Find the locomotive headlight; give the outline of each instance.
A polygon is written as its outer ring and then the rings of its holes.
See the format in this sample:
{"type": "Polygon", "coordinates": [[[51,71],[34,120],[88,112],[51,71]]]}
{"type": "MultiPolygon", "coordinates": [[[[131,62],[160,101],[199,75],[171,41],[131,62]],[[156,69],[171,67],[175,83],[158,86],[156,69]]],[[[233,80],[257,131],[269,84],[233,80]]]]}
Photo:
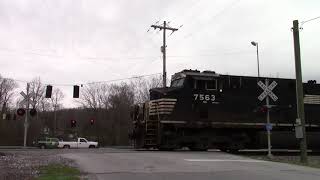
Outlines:
{"type": "Polygon", "coordinates": [[[220,93],[221,92],[224,90],[220,89],[220,93]]]}

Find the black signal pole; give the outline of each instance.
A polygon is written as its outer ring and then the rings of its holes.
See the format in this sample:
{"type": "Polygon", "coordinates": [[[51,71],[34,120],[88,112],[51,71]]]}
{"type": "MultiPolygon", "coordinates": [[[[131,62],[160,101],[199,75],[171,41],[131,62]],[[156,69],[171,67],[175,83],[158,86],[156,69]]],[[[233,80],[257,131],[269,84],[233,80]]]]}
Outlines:
{"type": "Polygon", "coordinates": [[[294,20],[293,23],[293,29],[292,27],[293,32],[294,46],[295,60],[296,80],[296,89],[297,109],[297,123],[302,129],[302,138],[300,138],[300,147],[301,155],[300,159],[302,163],[308,163],[307,152],[307,143],[306,139],[305,120],[304,107],[303,92],[302,75],[301,66],[301,58],[300,51],[299,30],[299,24],[298,20],[294,20]]]}

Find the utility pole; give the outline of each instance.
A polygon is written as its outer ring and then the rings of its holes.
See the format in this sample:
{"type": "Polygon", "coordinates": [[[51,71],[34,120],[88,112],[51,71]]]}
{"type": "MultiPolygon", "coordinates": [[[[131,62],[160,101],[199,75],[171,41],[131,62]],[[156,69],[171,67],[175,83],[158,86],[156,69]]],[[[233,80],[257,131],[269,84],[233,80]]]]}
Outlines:
{"type": "Polygon", "coordinates": [[[158,29],[163,30],[163,46],[161,47],[161,51],[163,54],[163,87],[166,87],[166,30],[170,30],[172,31],[171,35],[174,31],[176,31],[179,29],[175,28],[168,27],[166,22],[165,20],[163,26],[159,25],[151,25],[151,27],[155,28],[153,29],[158,29]]]}
{"type": "Polygon", "coordinates": [[[30,95],[29,91],[30,85],[31,84],[27,83],[27,87],[26,91],[27,91],[26,97],[27,96],[26,111],[25,115],[24,130],[24,147],[26,147],[27,137],[28,124],[28,120],[29,106],[30,102],[29,93],[30,95]]]}
{"type": "Polygon", "coordinates": [[[294,44],[295,60],[296,80],[296,89],[297,109],[297,123],[298,121],[300,126],[301,124],[302,132],[302,138],[300,138],[300,147],[301,155],[300,159],[302,163],[308,163],[307,152],[307,143],[306,139],[305,120],[304,107],[303,90],[302,77],[301,64],[300,47],[299,34],[299,24],[298,20],[294,20],[293,23],[293,29],[292,27],[293,33],[294,44]]]}

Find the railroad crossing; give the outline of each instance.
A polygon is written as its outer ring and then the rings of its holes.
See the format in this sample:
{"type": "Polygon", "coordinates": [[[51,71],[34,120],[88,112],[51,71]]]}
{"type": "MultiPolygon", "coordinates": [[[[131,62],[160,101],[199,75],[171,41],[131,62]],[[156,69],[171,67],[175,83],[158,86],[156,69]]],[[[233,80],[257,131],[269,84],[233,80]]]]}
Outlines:
{"type": "Polygon", "coordinates": [[[271,134],[272,126],[270,122],[270,114],[269,110],[270,106],[269,101],[269,96],[275,103],[278,99],[278,98],[272,91],[277,85],[277,84],[274,80],[269,86],[269,79],[265,79],[265,84],[261,81],[260,81],[257,83],[259,87],[260,87],[264,90],[260,95],[258,98],[260,101],[264,101],[262,100],[266,99],[267,115],[267,121],[266,125],[268,144],[268,155],[266,155],[270,158],[272,158],[271,149],[271,134]]]}

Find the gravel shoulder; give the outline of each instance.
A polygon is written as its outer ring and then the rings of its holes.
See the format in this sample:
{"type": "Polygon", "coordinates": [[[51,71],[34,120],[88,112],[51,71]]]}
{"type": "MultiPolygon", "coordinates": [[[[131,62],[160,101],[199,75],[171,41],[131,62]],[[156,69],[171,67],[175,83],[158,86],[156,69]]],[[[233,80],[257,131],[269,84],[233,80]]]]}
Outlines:
{"type": "Polygon", "coordinates": [[[4,179],[7,180],[28,179],[32,179],[39,175],[39,168],[51,164],[59,164],[74,167],[76,167],[76,165],[72,160],[66,159],[60,156],[59,150],[35,150],[3,151],[0,150],[0,180],[4,179]]]}

